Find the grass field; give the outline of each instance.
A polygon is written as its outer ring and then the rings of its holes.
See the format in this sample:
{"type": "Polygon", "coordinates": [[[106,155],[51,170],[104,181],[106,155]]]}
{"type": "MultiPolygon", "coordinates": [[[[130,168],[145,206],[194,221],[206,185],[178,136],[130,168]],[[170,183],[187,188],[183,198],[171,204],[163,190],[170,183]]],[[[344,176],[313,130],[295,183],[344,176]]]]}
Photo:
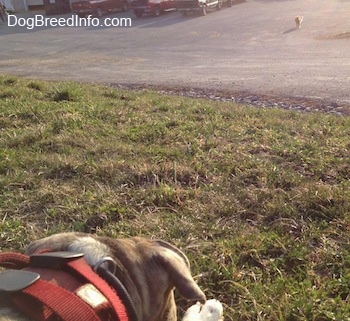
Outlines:
{"type": "MultiPolygon", "coordinates": [[[[195,99],[163,96],[150,91],[121,91],[108,87],[59,82],[43,82],[3,76],[0,80],[0,249],[21,251],[32,240],[53,233],[70,230],[90,232],[117,237],[140,235],[168,240],[185,251],[191,261],[193,273],[209,298],[219,298],[225,305],[225,320],[307,321],[350,320],[350,118],[314,113],[301,113],[276,109],[257,109],[246,106],[195,99]]],[[[183,310],[190,304],[179,297],[179,305],[183,310]]]]}

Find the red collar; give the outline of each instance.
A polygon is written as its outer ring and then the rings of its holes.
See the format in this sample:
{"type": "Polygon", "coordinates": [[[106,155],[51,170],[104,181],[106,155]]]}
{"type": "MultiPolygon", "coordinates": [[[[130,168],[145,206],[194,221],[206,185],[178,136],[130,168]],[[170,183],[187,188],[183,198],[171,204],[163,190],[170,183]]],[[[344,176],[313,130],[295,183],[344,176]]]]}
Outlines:
{"type": "Polygon", "coordinates": [[[114,289],[87,264],[82,254],[67,252],[54,252],[33,255],[29,257],[18,253],[0,253],[0,266],[13,268],[0,274],[0,294],[4,292],[11,303],[26,315],[36,321],[54,321],[58,320],[67,321],[129,321],[127,310],[125,305],[114,289]]]}

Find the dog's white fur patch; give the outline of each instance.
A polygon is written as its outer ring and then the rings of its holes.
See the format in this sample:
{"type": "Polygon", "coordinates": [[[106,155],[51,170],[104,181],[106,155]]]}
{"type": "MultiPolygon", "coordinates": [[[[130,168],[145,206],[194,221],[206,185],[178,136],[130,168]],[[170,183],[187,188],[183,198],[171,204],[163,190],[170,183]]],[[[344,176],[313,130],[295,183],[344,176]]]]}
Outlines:
{"type": "Polygon", "coordinates": [[[98,241],[92,237],[88,236],[79,238],[71,243],[68,247],[68,251],[75,252],[83,253],[85,259],[89,265],[93,266],[104,257],[111,255],[110,251],[108,246],[98,241]]]}

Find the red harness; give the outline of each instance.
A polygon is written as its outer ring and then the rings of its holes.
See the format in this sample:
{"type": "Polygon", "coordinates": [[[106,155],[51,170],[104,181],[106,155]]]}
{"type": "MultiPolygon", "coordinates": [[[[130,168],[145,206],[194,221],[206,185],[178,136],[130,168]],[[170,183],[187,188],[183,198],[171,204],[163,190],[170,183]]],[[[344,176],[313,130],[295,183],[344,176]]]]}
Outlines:
{"type": "Polygon", "coordinates": [[[36,321],[128,321],[128,316],[125,305],[115,291],[86,262],[82,254],[67,252],[46,253],[33,255],[29,257],[21,253],[0,253],[0,266],[10,269],[0,273],[0,301],[7,301],[24,314],[36,321]]]}

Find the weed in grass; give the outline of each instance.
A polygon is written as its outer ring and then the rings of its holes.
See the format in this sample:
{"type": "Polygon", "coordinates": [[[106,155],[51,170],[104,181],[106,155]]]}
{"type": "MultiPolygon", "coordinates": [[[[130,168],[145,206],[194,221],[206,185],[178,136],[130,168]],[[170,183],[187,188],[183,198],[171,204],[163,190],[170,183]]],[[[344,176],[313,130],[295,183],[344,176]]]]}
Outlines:
{"type": "Polygon", "coordinates": [[[82,93],[80,89],[77,85],[71,83],[61,87],[56,87],[50,94],[50,95],[55,102],[68,101],[66,102],[72,101],[70,102],[79,101],[82,99],[82,93]]]}
{"type": "Polygon", "coordinates": [[[43,83],[41,82],[36,81],[33,81],[29,82],[27,86],[28,86],[28,88],[41,92],[43,92],[45,89],[45,87],[43,83]]]}
{"type": "Polygon", "coordinates": [[[0,99],[12,99],[17,97],[17,95],[15,91],[10,89],[5,90],[7,91],[2,91],[0,94],[0,99]]]}
{"type": "Polygon", "coordinates": [[[5,76],[0,76],[0,84],[4,85],[5,86],[10,86],[14,85],[18,83],[18,78],[16,77],[9,76],[3,77],[5,76]]]}

